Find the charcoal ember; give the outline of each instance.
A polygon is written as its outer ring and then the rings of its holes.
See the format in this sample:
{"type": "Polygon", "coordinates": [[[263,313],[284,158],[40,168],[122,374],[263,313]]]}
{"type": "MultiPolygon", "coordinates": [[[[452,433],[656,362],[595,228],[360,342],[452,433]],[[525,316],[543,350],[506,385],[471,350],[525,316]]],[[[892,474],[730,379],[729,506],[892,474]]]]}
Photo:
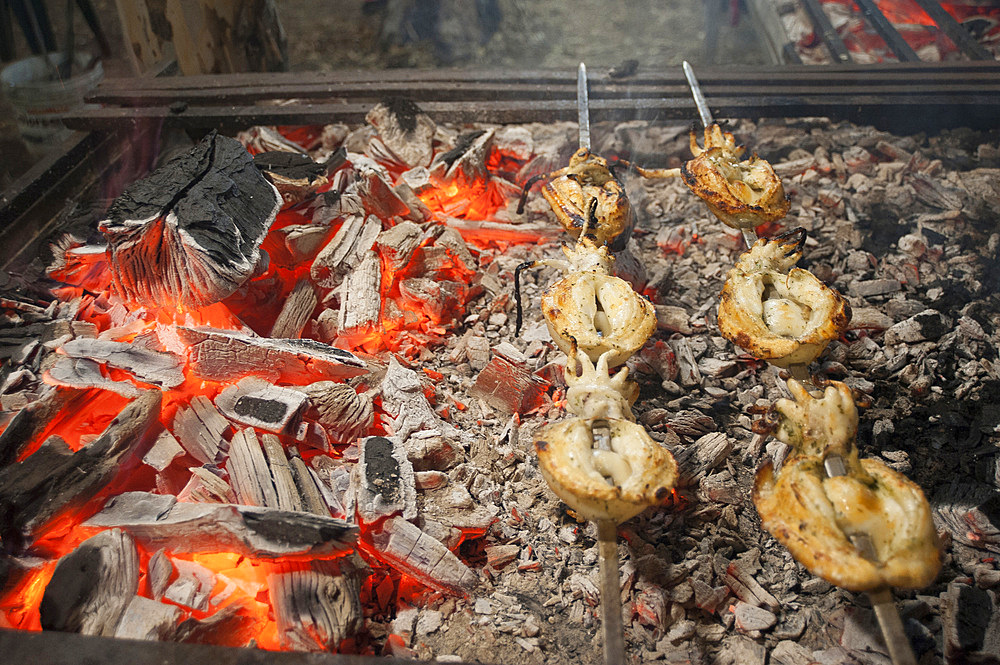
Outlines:
{"type": "Polygon", "coordinates": [[[409,208],[394,190],[390,174],[381,166],[373,160],[365,156],[351,153],[348,157],[354,171],[354,182],[347,191],[353,191],[358,195],[367,214],[375,216],[380,219],[389,220],[396,216],[404,217],[410,214],[409,208]]]}
{"type": "Polygon", "coordinates": [[[277,434],[293,432],[297,427],[308,400],[307,395],[302,391],[275,385],[255,377],[245,377],[238,382],[223,389],[215,399],[215,405],[221,413],[234,422],[277,434]]]}
{"type": "Polygon", "coordinates": [[[0,515],[6,516],[0,522],[0,539],[7,551],[16,551],[32,540],[34,534],[62,512],[73,507],[81,507],[107,485],[127,462],[137,461],[147,447],[146,434],[152,430],[160,415],[161,393],[152,389],[131,402],[113,419],[99,436],[75,452],[71,451],[63,440],[51,437],[33,455],[0,470],[0,515]]]}
{"type": "Polygon", "coordinates": [[[225,434],[229,431],[230,425],[208,398],[202,395],[197,395],[190,400],[188,407],[181,407],[176,411],[171,429],[181,445],[190,455],[203,464],[215,463],[220,456],[225,434]]]}
{"type": "Polygon", "coordinates": [[[256,557],[269,558],[296,555],[320,556],[344,551],[352,547],[357,537],[357,527],[338,519],[301,512],[294,512],[258,507],[222,504],[200,504],[179,502],[175,497],[144,492],[126,492],[109,500],[101,511],[84,523],[89,526],[120,526],[149,548],[165,547],[176,553],[230,551],[256,557]]]}
{"type": "Polygon", "coordinates": [[[384,100],[372,108],[366,116],[366,121],[377,130],[378,135],[376,140],[381,142],[395,161],[408,167],[428,166],[433,156],[433,140],[436,129],[436,123],[411,100],[397,97],[384,100]]]}
{"type": "Polygon", "coordinates": [[[384,517],[400,513],[406,519],[416,518],[416,496],[414,472],[402,445],[386,437],[372,436],[361,441],[359,460],[353,471],[352,483],[355,487],[358,514],[364,522],[371,524],[384,517]]]}
{"type": "Polygon", "coordinates": [[[163,640],[171,634],[183,615],[183,611],[175,605],[136,595],[131,600],[127,606],[115,630],[114,637],[123,639],[146,640],[163,640]]]}
{"type": "Polygon", "coordinates": [[[430,167],[431,177],[434,182],[441,183],[448,183],[452,182],[461,175],[469,181],[490,178],[486,163],[493,140],[495,130],[491,128],[466,133],[458,137],[453,148],[436,156],[430,167]]]}
{"type": "Polygon", "coordinates": [[[146,178],[130,185],[112,204],[99,227],[108,242],[108,255],[115,291],[128,301],[152,307],[175,305],[199,307],[214,303],[234,293],[256,270],[261,256],[260,247],[282,203],[279,193],[254,166],[250,156],[239,142],[213,132],[186,154],[173,158],[146,178]]]}
{"type": "Polygon", "coordinates": [[[359,214],[354,213],[345,215],[343,222],[332,239],[320,251],[310,268],[310,275],[317,285],[326,288],[332,288],[339,285],[344,276],[350,273],[369,253],[382,229],[382,222],[374,215],[365,215],[363,211],[359,214]]]}
{"type": "Polygon", "coordinates": [[[207,568],[197,563],[181,559],[177,559],[172,562],[177,575],[173,582],[168,585],[163,594],[164,598],[178,605],[202,612],[208,609],[209,597],[216,582],[215,575],[207,568]]]}
{"type": "Polygon", "coordinates": [[[524,414],[544,404],[544,395],[550,386],[548,382],[534,375],[525,362],[508,356],[494,348],[491,360],[479,374],[471,390],[471,394],[482,399],[486,403],[508,414],[524,414]]]}
{"type": "Polygon", "coordinates": [[[252,428],[247,428],[237,432],[233,437],[227,462],[227,468],[233,489],[240,504],[245,505],[278,508],[278,497],[261,444],[252,428]]]}
{"type": "Polygon", "coordinates": [[[133,538],[121,529],[109,529],[87,539],[70,553],[60,559],[46,588],[39,609],[42,629],[105,636],[114,635],[116,627],[127,606],[138,591],[139,557],[133,538]]]}
{"type": "Polygon", "coordinates": [[[165,429],[157,438],[150,449],[143,457],[143,462],[158,471],[162,471],[168,467],[174,460],[185,452],[183,448],[172,434],[165,429]]]}
{"type": "Polygon", "coordinates": [[[190,476],[189,480],[177,494],[178,500],[186,502],[203,503],[237,503],[237,496],[229,483],[218,475],[218,471],[213,471],[211,466],[189,468],[190,476]]]}
{"type": "Polygon", "coordinates": [[[341,286],[341,307],[338,317],[338,327],[340,331],[366,333],[379,323],[382,308],[381,287],[382,282],[381,261],[377,253],[371,250],[366,252],[358,266],[347,275],[341,286]]]}
{"type": "Polygon", "coordinates": [[[950,664],[967,663],[1000,663],[1000,609],[995,592],[980,589],[969,585],[953,582],[942,596],[944,607],[944,619],[943,624],[945,661],[950,664]]]}
{"type": "Polygon", "coordinates": [[[278,564],[266,579],[278,629],[279,642],[285,648],[301,651],[336,651],[344,640],[355,637],[364,623],[363,607],[360,598],[360,587],[372,571],[359,556],[353,555],[332,560],[311,561],[307,566],[278,564]]]}
{"type": "Polygon", "coordinates": [[[172,353],[144,348],[133,343],[120,342],[104,339],[93,339],[79,338],[67,342],[60,348],[60,352],[71,358],[86,359],[129,372],[140,381],[165,389],[178,387],[185,380],[181,358],[172,353]]]}
{"type": "Polygon", "coordinates": [[[74,388],[50,387],[43,391],[35,401],[19,410],[7,424],[0,436],[0,468],[6,467],[18,458],[27,445],[35,439],[67,405],[71,405],[87,394],[86,391],[74,388]]]}
{"type": "Polygon", "coordinates": [[[186,349],[189,365],[196,376],[213,381],[235,381],[250,374],[273,381],[303,378],[342,380],[367,373],[366,363],[352,353],[310,339],[283,339],[263,338],[233,331],[179,326],[174,329],[176,340],[169,340],[171,345],[176,344],[179,350],[186,349]]]}
{"type": "Polygon", "coordinates": [[[265,619],[261,617],[258,609],[252,606],[250,600],[242,600],[226,606],[205,619],[189,618],[180,624],[165,638],[169,641],[235,647],[246,647],[255,635],[259,634],[265,619]]]}
{"type": "Polygon", "coordinates": [[[400,517],[393,517],[384,521],[379,528],[372,530],[370,536],[374,547],[389,565],[412,576],[422,583],[435,589],[466,596],[479,584],[476,574],[471,570],[439,541],[421,531],[420,528],[400,517]]]}
{"type": "Polygon", "coordinates": [[[81,389],[95,388],[114,392],[132,400],[140,394],[140,390],[132,383],[128,381],[117,381],[104,376],[99,363],[90,359],[59,356],[43,375],[44,380],[51,385],[81,389]]]}
{"type": "Polygon", "coordinates": [[[403,366],[395,357],[391,355],[388,369],[380,386],[385,414],[385,424],[392,434],[405,442],[416,433],[432,433],[459,439],[463,436],[457,428],[443,420],[433,409],[423,392],[423,385],[416,372],[403,366]]]}
{"type": "Polygon", "coordinates": [[[328,182],[327,173],[335,169],[345,158],[346,152],[335,153],[325,162],[317,163],[304,154],[279,150],[259,153],[253,157],[253,164],[270,179],[285,202],[290,203],[301,201],[313,193],[328,182]]]}
{"type": "Polygon", "coordinates": [[[300,337],[319,301],[315,289],[308,278],[303,278],[298,281],[288,295],[270,331],[270,338],[296,338],[300,337]]]}
{"type": "Polygon", "coordinates": [[[367,393],[358,393],[354,388],[347,384],[328,381],[321,381],[302,387],[308,397],[313,411],[317,414],[319,423],[334,440],[341,443],[350,442],[365,434],[374,421],[374,410],[371,396],[367,393]]]}

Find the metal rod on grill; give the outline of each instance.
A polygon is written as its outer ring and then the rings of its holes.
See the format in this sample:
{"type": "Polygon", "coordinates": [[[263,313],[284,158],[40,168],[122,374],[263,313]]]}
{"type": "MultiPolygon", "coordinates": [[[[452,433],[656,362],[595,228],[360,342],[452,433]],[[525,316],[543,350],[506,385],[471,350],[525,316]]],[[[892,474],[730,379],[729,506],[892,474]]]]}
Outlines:
{"type": "MultiPolygon", "coordinates": [[[[595,520],[597,528],[600,577],[600,597],[604,646],[605,665],[618,665],[624,662],[624,641],[622,615],[620,577],[617,544],[617,526],[613,520],[595,520]]],[[[600,450],[611,450],[610,440],[611,434],[607,421],[593,421],[591,428],[593,447],[600,450]]]]}
{"type": "Polygon", "coordinates": [[[964,52],[966,56],[973,60],[994,60],[993,56],[960,24],[943,8],[938,0],[916,0],[917,3],[949,38],[956,46],[964,52]]]}
{"type": "MultiPolygon", "coordinates": [[[[600,597],[605,665],[619,665],[624,662],[624,640],[617,545],[617,530],[615,522],[610,520],[595,520],[597,528],[600,576],[600,597]]],[[[582,61],[578,68],[577,91],[577,106],[579,125],[579,146],[589,150],[591,145],[586,65],[582,61]]],[[[611,431],[606,421],[598,420],[591,423],[591,436],[594,448],[604,450],[611,450],[611,431]]]]}
{"type": "Polygon", "coordinates": [[[854,0],[868,22],[883,39],[901,62],[920,62],[920,58],[903,38],[877,6],[873,0],[854,0]]]}
{"type": "Polygon", "coordinates": [[[844,43],[821,6],[818,0],[802,0],[802,4],[816,31],[834,60],[841,63],[851,63],[853,60],[844,43]]]}
{"type": "MultiPolygon", "coordinates": [[[[682,67],[704,127],[707,129],[714,122],[711,111],[696,76],[690,63],[685,60],[682,63],[682,67]]],[[[745,227],[742,231],[745,242],[748,248],[752,247],[758,238],[754,229],[745,227]]]]}
{"type": "MultiPolygon", "coordinates": [[[[893,665],[916,665],[916,659],[904,630],[902,621],[890,590],[886,587],[868,593],[874,611],[888,649],[893,665]]],[[[852,544],[866,559],[877,560],[877,554],[871,539],[867,534],[850,536],[852,544]]],[[[840,455],[828,455],[824,461],[824,469],[829,477],[843,476],[848,474],[844,460],[840,455]]]]}
{"type": "Polygon", "coordinates": [[[585,63],[581,62],[578,67],[577,88],[577,105],[579,128],[579,147],[589,149],[591,148],[590,128],[588,86],[587,79],[587,72],[585,63]]]}

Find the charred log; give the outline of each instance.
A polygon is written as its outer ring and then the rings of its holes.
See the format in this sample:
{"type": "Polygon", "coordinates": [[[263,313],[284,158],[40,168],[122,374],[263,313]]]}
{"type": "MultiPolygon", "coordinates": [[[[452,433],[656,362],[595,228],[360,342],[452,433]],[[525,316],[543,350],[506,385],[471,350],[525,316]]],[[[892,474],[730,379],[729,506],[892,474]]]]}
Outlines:
{"type": "Polygon", "coordinates": [[[309,514],[246,506],[220,504],[208,505],[178,502],[174,497],[141,492],[127,492],[111,499],[102,511],[84,523],[90,526],[121,526],[147,547],[165,547],[174,552],[200,552],[226,550],[263,558],[306,555],[320,556],[350,549],[357,536],[357,528],[341,520],[309,514]]]}
{"type": "Polygon", "coordinates": [[[7,551],[18,550],[31,540],[35,532],[64,510],[72,506],[81,506],[109,483],[126,462],[142,453],[146,434],[157,420],[160,412],[161,398],[159,391],[148,391],[132,402],[111,422],[100,436],[74,453],[60,440],[49,440],[27,459],[0,470],[0,514],[7,516],[0,524],[0,537],[7,551]]]}
{"type": "Polygon", "coordinates": [[[216,302],[230,295],[253,274],[260,258],[260,246],[281,205],[281,198],[273,185],[255,168],[249,155],[239,142],[213,132],[188,153],[174,158],[145,178],[129,186],[109,209],[108,218],[98,225],[109,243],[108,252],[115,290],[127,300],[148,306],[179,305],[198,307],[216,302]]]}
{"type": "Polygon", "coordinates": [[[139,557],[132,536],[119,529],[111,529],[89,538],[60,560],[45,591],[39,609],[42,629],[95,635],[113,636],[124,610],[138,591],[139,557]]]}

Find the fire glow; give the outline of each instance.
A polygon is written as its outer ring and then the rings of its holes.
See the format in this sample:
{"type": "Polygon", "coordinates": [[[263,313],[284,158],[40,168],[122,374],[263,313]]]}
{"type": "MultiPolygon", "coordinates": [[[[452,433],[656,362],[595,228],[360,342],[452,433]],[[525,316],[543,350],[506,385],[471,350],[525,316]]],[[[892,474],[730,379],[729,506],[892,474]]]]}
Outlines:
{"type": "MultiPolygon", "coordinates": [[[[280,211],[261,247],[271,258],[265,270],[248,281],[232,296],[205,307],[143,307],[128,303],[115,293],[107,253],[70,239],[55,248],[59,257],[48,273],[59,284],[54,291],[61,299],[78,301],[76,321],[101,339],[147,346],[176,336],[176,326],[205,327],[226,331],[255,331],[264,337],[296,285],[310,278],[310,263],[288,249],[286,230],[309,223],[308,211],[300,203],[290,203],[280,211]]],[[[421,241],[407,263],[394,267],[386,256],[380,255],[378,297],[383,309],[369,325],[337,332],[331,342],[339,348],[375,353],[387,350],[412,357],[437,344],[466,317],[468,304],[483,291],[476,283],[476,257],[449,246],[438,247],[433,234],[421,241]]],[[[282,636],[267,579],[280,569],[284,573],[312,565],[294,558],[257,558],[229,551],[165,552],[174,565],[168,586],[188,569],[205,571],[211,581],[205,605],[192,606],[154,593],[149,561],[157,552],[137,542],[140,565],[139,595],[175,606],[184,622],[204,622],[229,607],[228,629],[212,632],[215,643],[242,646],[252,641],[264,650],[303,648],[282,636]]],[[[127,471],[84,506],[76,506],[34,533],[30,552],[46,561],[23,571],[0,599],[0,625],[23,630],[41,630],[40,604],[57,561],[100,530],[81,523],[100,508],[108,492],[130,490],[177,493],[190,477],[186,469],[196,461],[184,453],[158,474],[144,465],[127,471]]],[[[372,543],[370,532],[384,528],[383,520],[370,524],[355,516],[362,530],[358,549],[373,571],[361,588],[361,599],[384,610],[419,603],[431,587],[454,593],[457,589],[436,582],[400,555],[382,554],[372,543]]],[[[81,390],[18,457],[20,462],[34,455],[45,440],[58,436],[72,452],[80,450],[116,418],[129,399],[108,390],[81,390]]],[[[490,177],[472,178],[460,172],[448,182],[420,193],[433,218],[491,219],[506,204],[509,190],[490,177]]],[[[181,385],[165,391],[158,423],[169,431],[180,411],[190,409],[193,397],[215,400],[228,384],[203,378],[192,371],[189,347],[183,350],[188,357],[181,385]]],[[[283,128],[281,132],[260,135],[267,141],[301,141],[315,147],[322,132],[317,128],[283,128]]],[[[316,633],[314,648],[374,654],[364,637],[331,645],[316,633]]],[[[156,389],[127,371],[107,363],[100,370],[106,380],[133,384],[142,389],[156,389]]],[[[482,537],[486,528],[463,528],[454,549],[467,539],[482,537]]],[[[517,166],[511,159],[491,153],[493,168],[517,166]]],[[[335,221],[320,241],[328,242],[341,228],[335,221]]],[[[365,434],[384,434],[378,416],[365,434]]],[[[319,288],[317,302],[339,297],[319,288]]],[[[308,461],[320,451],[303,447],[302,458],[308,461]]],[[[336,460],[345,441],[325,452],[336,460]]],[[[305,377],[284,376],[293,386],[307,381],[305,377]]],[[[306,326],[300,336],[316,334],[315,327],[306,326]]],[[[302,443],[282,434],[282,444],[302,443]]],[[[227,437],[235,436],[236,426],[229,424],[227,437]]],[[[376,416],[384,415],[379,402],[375,401],[376,416]]],[[[250,153],[260,152],[261,146],[250,144],[250,153]]],[[[48,383],[66,385],[49,376],[48,383]]]]}

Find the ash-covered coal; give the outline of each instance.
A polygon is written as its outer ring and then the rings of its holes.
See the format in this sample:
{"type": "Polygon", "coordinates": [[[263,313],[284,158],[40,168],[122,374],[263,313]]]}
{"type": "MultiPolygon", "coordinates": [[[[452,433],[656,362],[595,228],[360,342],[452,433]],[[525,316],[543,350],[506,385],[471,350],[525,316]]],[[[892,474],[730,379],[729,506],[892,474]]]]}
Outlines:
{"type": "Polygon", "coordinates": [[[146,178],[131,185],[112,204],[105,219],[98,225],[108,242],[108,254],[115,290],[126,300],[148,306],[181,305],[200,308],[229,296],[254,274],[261,256],[260,246],[283,202],[275,187],[258,171],[246,150],[238,141],[212,133],[187,153],[169,161],[146,178]]]}

